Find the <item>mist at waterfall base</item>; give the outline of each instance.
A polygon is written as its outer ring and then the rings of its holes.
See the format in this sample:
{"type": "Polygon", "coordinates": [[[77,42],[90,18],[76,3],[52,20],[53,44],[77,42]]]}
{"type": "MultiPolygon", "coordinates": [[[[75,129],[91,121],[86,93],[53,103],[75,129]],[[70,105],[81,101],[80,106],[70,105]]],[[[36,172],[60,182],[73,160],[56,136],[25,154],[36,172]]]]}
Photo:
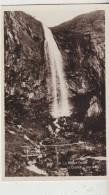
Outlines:
{"type": "Polygon", "coordinates": [[[50,111],[52,116],[56,118],[62,117],[65,116],[70,116],[71,112],[70,108],[72,107],[69,104],[68,97],[67,82],[66,82],[64,70],[62,56],[60,51],[59,50],[54,38],[53,37],[51,30],[43,24],[43,27],[45,36],[44,51],[45,49],[46,62],[48,67],[50,66],[52,82],[52,92],[49,93],[52,93],[53,101],[51,106],[51,110],[50,111]]]}

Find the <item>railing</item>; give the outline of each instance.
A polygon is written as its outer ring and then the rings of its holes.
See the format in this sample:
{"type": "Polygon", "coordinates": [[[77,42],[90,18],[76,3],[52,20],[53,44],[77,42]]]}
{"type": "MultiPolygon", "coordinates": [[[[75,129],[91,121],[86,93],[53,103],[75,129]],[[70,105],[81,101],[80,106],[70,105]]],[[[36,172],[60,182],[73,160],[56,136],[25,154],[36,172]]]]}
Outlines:
{"type": "Polygon", "coordinates": [[[26,149],[26,154],[21,156],[28,158],[27,159],[28,162],[29,158],[30,157],[37,157],[39,160],[39,162],[42,157],[43,153],[41,151],[41,147],[45,147],[43,148],[50,147],[54,147],[55,148],[56,158],[57,163],[59,162],[59,158],[58,154],[59,156],[58,147],[66,147],[66,146],[70,147],[76,145],[84,144],[86,142],[78,142],[80,143],[65,144],[59,144],[61,145],[57,144],[59,145],[54,144],[48,145],[38,145],[38,149],[35,148],[37,147],[32,148],[29,146],[21,146],[26,149]]]}

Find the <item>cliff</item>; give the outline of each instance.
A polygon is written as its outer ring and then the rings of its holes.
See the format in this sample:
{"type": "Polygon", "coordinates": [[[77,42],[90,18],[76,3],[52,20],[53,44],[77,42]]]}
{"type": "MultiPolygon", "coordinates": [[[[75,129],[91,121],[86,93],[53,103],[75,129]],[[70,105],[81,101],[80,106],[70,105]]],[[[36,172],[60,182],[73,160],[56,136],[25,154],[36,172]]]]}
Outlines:
{"type": "MultiPolygon", "coordinates": [[[[77,120],[83,121],[88,119],[91,123],[88,127],[92,126],[93,120],[97,117],[97,121],[95,122],[95,126],[98,124],[97,129],[105,129],[105,122],[99,123],[98,121],[104,121],[105,115],[105,16],[104,11],[100,10],[86,14],[83,14],[73,19],[58,26],[51,28],[52,31],[59,48],[63,56],[63,61],[64,65],[69,88],[69,96],[74,104],[73,115],[73,119],[75,116],[77,120]]],[[[93,128],[94,131],[94,125],[93,128]]]]}
{"type": "Polygon", "coordinates": [[[58,26],[51,29],[54,35],[58,45],[62,52],[65,66],[65,70],[67,74],[67,76],[69,83],[71,80],[71,95],[74,91],[74,93],[84,93],[87,91],[97,90],[100,92],[104,87],[105,79],[104,75],[105,65],[105,27],[104,29],[105,23],[105,18],[104,11],[95,11],[97,12],[93,12],[86,14],[85,14],[78,16],[72,20],[62,24],[58,26]]]}
{"type": "Polygon", "coordinates": [[[5,44],[4,42],[5,48],[5,54],[4,58],[5,60],[5,78],[6,110],[13,110],[13,113],[23,114],[23,115],[29,111],[30,112],[34,111],[35,109],[36,100],[37,100],[37,104],[39,99],[43,99],[46,93],[46,91],[44,83],[46,78],[44,70],[44,65],[45,67],[44,60],[44,38],[43,31],[41,23],[30,16],[22,12],[5,12],[4,19],[5,24],[4,25],[4,32],[5,40],[4,38],[5,44]]]}

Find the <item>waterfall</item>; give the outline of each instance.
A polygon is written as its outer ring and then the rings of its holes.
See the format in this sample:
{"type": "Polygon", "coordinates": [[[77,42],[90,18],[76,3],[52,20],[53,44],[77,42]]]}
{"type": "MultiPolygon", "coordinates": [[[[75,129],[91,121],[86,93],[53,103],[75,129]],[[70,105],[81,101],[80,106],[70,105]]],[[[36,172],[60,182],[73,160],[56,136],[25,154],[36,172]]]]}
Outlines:
{"type": "Polygon", "coordinates": [[[48,63],[50,66],[51,74],[52,84],[53,88],[52,93],[53,100],[51,112],[52,116],[56,118],[63,116],[69,116],[70,114],[70,110],[68,100],[68,94],[66,86],[66,82],[63,67],[63,62],[61,52],[60,52],[52,34],[51,30],[47,27],[44,24],[43,26],[45,37],[45,42],[44,47],[46,59],[48,63]]]}

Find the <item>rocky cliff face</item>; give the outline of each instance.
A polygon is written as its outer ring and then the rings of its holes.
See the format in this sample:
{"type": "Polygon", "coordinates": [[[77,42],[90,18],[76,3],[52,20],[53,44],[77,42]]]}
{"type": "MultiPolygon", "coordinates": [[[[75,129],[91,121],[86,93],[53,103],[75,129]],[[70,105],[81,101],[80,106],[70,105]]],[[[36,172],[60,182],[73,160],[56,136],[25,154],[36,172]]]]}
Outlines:
{"type": "Polygon", "coordinates": [[[92,12],[88,14],[85,14],[78,16],[72,20],[62,24],[56,27],[52,28],[52,31],[59,46],[63,54],[64,63],[68,81],[70,85],[71,95],[76,93],[80,94],[84,94],[87,92],[96,90],[98,94],[102,92],[100,91],[103,91],[105,78],[104,73],[105,75],[104,69],[105,71],[105,30],[104,26],[105,24],[105,20],[104,11],[95,11],[97,12],[92,12]]]}
{"type": "Polygon", "coordinates": [[[5,12],[4,17],[4,26],[5,40],[4,38],[5,44],[5,78],[6,106],[6,110],[11,109],[13,109],[13,113],[17,112],[21,114],[30,111],[30,112],[34,111],[35,107],[36,101],[41,100],[46,96],[46,87],[44,84],[46,76],[45,77],[44,65],[45,67],[44,60],[44,38],[43,31],[41,23],[30,16],[22,12],[5,12]]]}
{"type": "Polygon", "coordinates": [[[93,117],[95,115],[100,115],[101,111],[103,113],[105,109],[105,16],[104,11],[96,11],[87,14],[83,14],[73,19],[58,26],[51,28],[54,35],[56,41],[63,55],[63,60],[65,68],[66,76],[68,82],[69,90],[69,96],[75,104],[74,109],[74,113],[76,117],[83,121],[88,115],[86,110],[90,111],[90,117],[93,117]],[[92,103],[92,99],[95,99],[94,103],[92,103]],[[94,108],[92,112],[92,108],[88,108],[92,106],[94,108]]]}

